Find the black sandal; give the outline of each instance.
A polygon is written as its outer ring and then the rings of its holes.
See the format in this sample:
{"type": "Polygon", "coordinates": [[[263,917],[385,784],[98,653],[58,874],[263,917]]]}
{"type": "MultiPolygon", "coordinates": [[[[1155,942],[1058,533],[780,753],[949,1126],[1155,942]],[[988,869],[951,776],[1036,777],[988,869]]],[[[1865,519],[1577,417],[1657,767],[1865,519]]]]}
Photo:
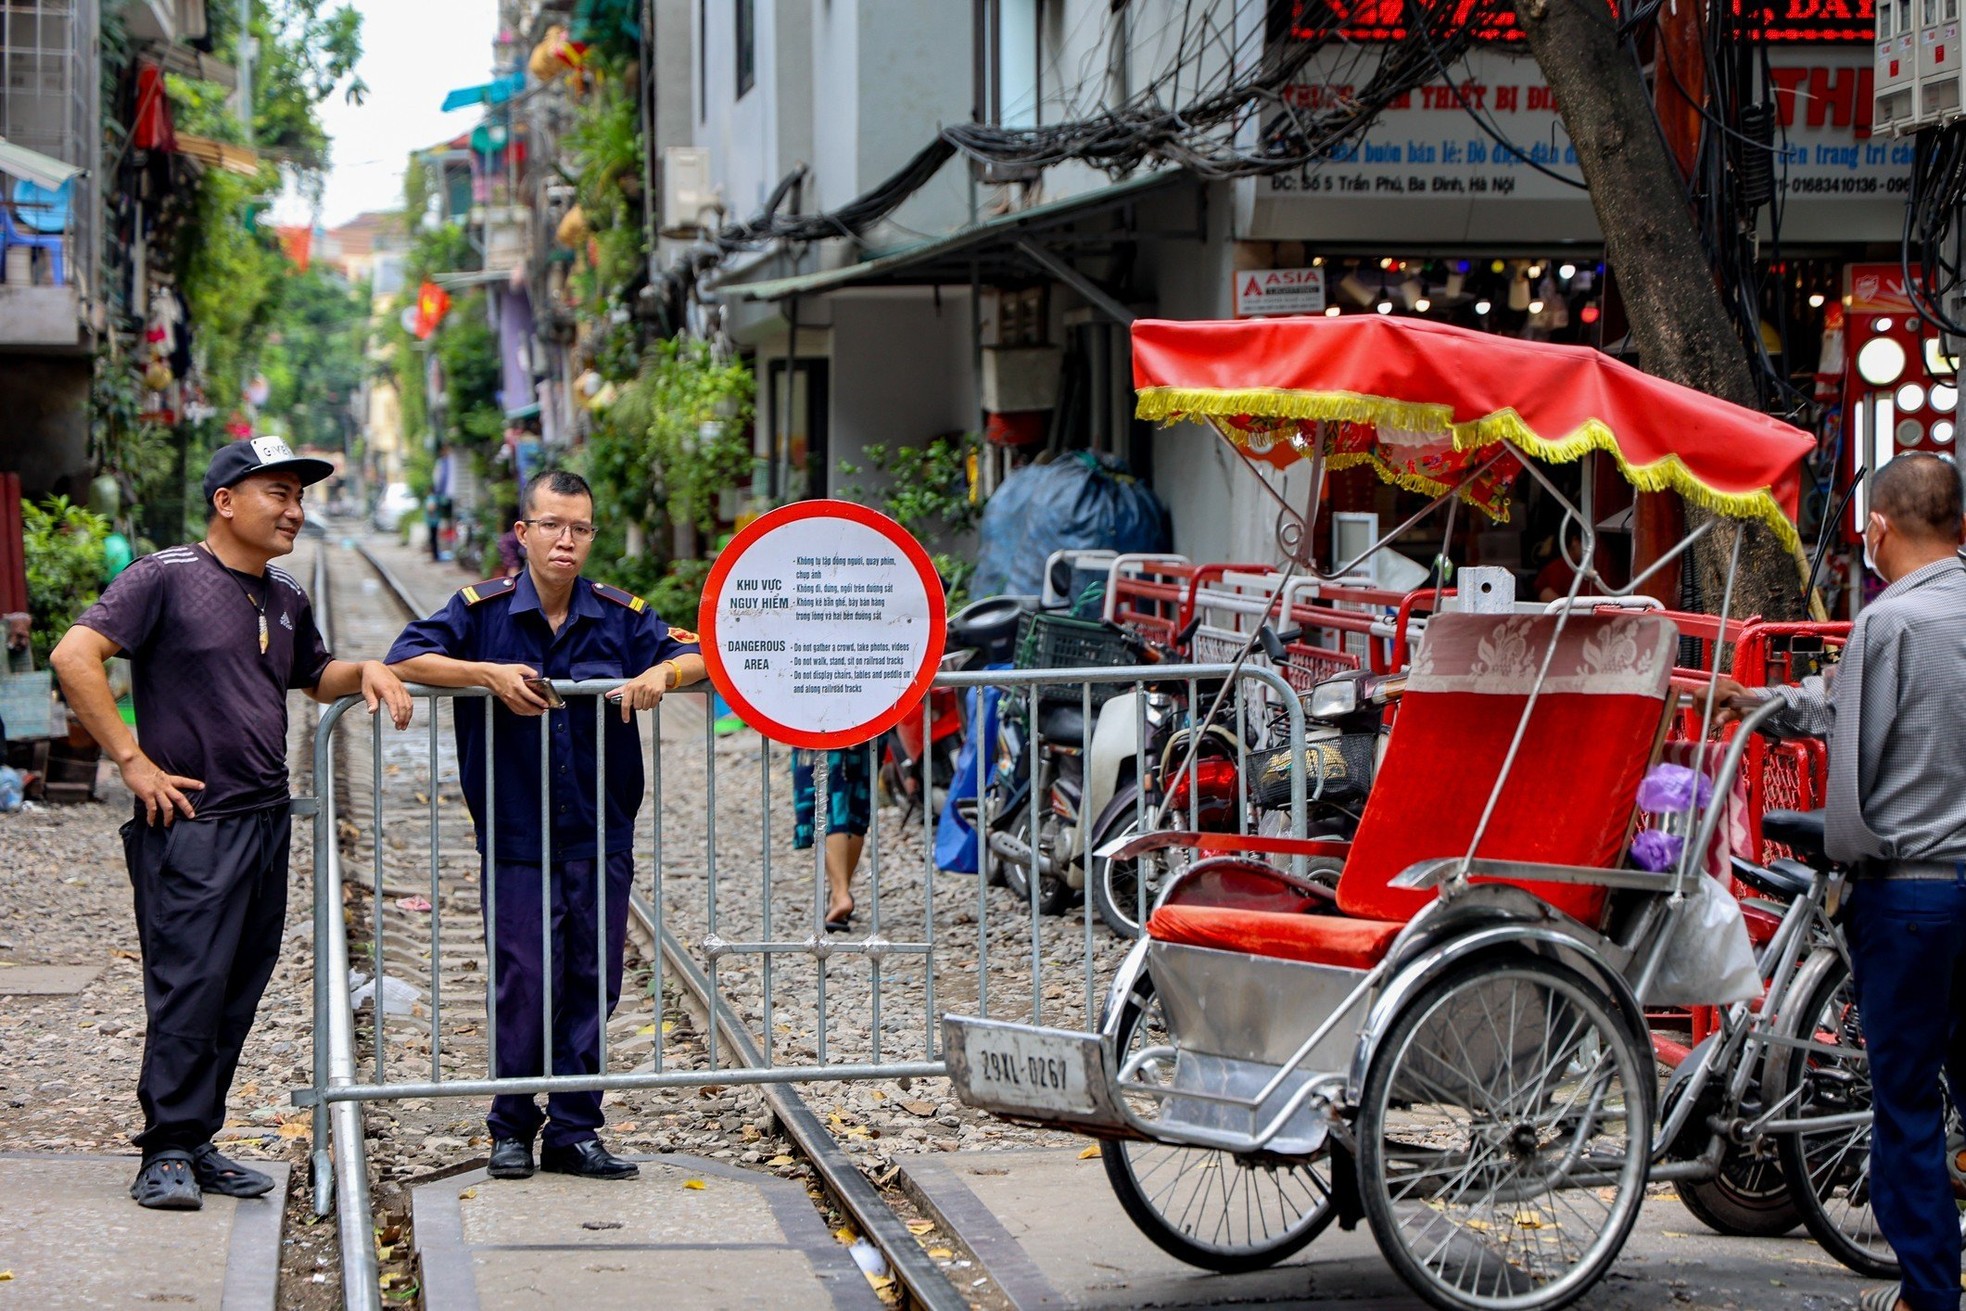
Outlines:
{"type": "Polygon", "coordinates": [[[257,1198],[273,1190],[274,1181],[269,1175],[252,1169],[223,1156],[213,1144],[208,1142],[193,1150],[192,1159],[197,1184],[203,1191],[236,1198],[257,1198]]]}
{"type": "Polygon", "coordinates": [[[199,1210],[202,1206],[202,1192],[194,1176],[192,1154],[182,1149],[163,1149],[146,1158],[129,1190],[130,1196],[145,1208],[167,1210],[199,1210]]]}

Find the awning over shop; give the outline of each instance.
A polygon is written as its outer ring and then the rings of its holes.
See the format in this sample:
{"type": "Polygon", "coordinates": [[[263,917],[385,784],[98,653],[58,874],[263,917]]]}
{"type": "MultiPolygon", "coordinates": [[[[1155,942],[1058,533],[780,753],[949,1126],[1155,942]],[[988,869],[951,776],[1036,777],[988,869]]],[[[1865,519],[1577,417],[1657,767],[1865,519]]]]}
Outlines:
{"type": "Polygon", "coordinates": [[[86,170],[37,151],[13,143],[0,136],[0,173],[31,182],[50,191],[57,191],[69,180],[86,170]]]}
{"type": "Polygon", "coordinates": [[[251,148],[179,131],[175,133],[176,151],[209,166],[246,177],[257,177],[262,163],[259,155],[251,148]]]}
{"type": "Polygon", "coordinates": [[[848,286],[952,284],[969,281],[971,260],[987,252],[1018,256],[1056,274],[1030,242],[1042,231],[1128,204],[1184,183],[1198,185],[1192,177],[1180,169],[1170,169],[992,218],[942,237],[893,250],[858,263],[803,275],[723,286],[722,294],[734,300],[773,301],[834,291],[848,286]]]}
{"type": "Polygon", "coordinates": [[[522,72],[502,77],[485,84],[455,89],[449,92],[442,103],[442,111],[447,112],[481,104],[499,105],[505,103],[524,90],[526,75],[522,72]]]}

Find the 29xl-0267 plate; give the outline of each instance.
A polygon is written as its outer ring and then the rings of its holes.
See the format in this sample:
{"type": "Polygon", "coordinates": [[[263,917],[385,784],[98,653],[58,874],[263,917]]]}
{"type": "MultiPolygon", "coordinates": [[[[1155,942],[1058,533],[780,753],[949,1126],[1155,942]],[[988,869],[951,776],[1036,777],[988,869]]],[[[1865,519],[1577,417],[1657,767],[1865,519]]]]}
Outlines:
{"type": "Polygon", "coordinates": [[[964,1103],[1021,1119],[1066,1126],[1124,1131],[1127,1125],[1113,1100],[1097,1034],[957,1016],[944,1016],[944,1048],[952,1084],[964,1103]]]}

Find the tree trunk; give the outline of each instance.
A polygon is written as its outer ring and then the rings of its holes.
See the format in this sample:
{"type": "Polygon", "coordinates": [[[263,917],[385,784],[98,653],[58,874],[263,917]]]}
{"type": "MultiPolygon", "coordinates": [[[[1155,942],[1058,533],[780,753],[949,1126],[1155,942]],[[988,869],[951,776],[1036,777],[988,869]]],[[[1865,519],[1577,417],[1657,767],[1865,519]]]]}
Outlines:
{"type": "MultiPolygon", "coordinates": [[[[1753,409],[1759,405],[1747,357],[1714,281],[1685,193],[1685,184],[1657,129],[1653,101],[1630,54],[1617,40],[1614,17],[1604,0],[1513,0],[1531,51],[1555,95],[1605,238],[1606,260],[1616,274],[1641,362],[1650,373],[1753,409]]],[[[1752,523],[1747,527],[1731,608],[1733,614],[1785,619],[1803,616],[1797,562],[1762,524],[1752,523]]],[[[1737,525],[1724,519],[1691,552],[1703,607],[1719,609],[1737,525]]],[[[1689,502],[1687,520],[1694,528],[1714,517],[1689,502]]]]}

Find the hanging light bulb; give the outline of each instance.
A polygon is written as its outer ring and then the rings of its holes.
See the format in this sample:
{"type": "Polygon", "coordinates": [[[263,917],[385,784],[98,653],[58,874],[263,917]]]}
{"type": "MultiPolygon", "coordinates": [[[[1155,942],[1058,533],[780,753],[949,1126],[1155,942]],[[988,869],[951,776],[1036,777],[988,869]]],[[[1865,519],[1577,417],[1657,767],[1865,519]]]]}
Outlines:
{"type": "Polygon", "coordinates": [[[1394,265],[1394,260],[1390,257],[1384,257],[1379,262],[1379,267],[1383,270],[1391,270],[1394,265]]]}
{"type": "Polygon", "coordinates": [[[1392,300],[1382,298],[1375,307],[1377,312],[1382,315],[1389,315],[1393,308],[1392,300]]]}
{"type": "Polygon", "coordinates": [[[1505,271],[1506,265],[1504,261],[1500,259],[1496,259],[1491,262],[1490,268],[1493,273],[1501,273],[1505,271]]]}
{"type": "Polygon", "coordinates": [[[1341,312],[1340,307],[1333,305],[1329,305],[1324,311],[1325,317],[1338,317],[1341,312]]]}
{"type": "Polygon", "coordinates": [[[1567,281],[1573,278],[1576,274],[1577,270],[1574,264],[1565,263],[1559,267],[1558,274],[1560,278],[1567,281]]]}
{"type": "Polygon", "coordinates": [[[1413,307],[1415,311],[1423,314],[1429,311],[1431,304],[1430,299],[1424,296],[1419,298],[1414,302],[1413,307]]]}
{"type": "Polygon", "coordinates": [[[1315,256],[1311,262],[1313,267],[1322,267],[1324,263],[1324,258],[1321,256],[1315,256]]]}
{"type": "Polygon", "coordinates": [[[1483,299],[1476,302],[1473,307],[1475,313],[1479,316],[1485,317],[1490,314],[1492,308],[1492,304],[1488,299],[1483,299]]]}
{"type": "Polygon", "coordinates": [[[1541,314],[1544,310],[1545,304],[1543,300],[1539,298],[1530,300],[1528,307],[1528,311],[1532,316],[1541,314]]]}
{"type": "Polygon", "coordinates": [[[1579,312],[1579,317],[1584,324],[1592,324],[1598,321],[1601,312],[1596,304],[1586,304],[1579,312]]]}
{"type": "Polygon", "coordinates": [[[1529,278],[1533,281],[1539,279],[1543,276],[1544,267],[1540,262],[1529,264],[1526,271],[1529,278]]]}
{"type": "Polygon", "coordinates": [[[1815,309],[1821,308],[1825,302],[1825,296],[1821,293],[1816,293],[1809,296],[1808,301],[1810,308],[1815,309]]]}

